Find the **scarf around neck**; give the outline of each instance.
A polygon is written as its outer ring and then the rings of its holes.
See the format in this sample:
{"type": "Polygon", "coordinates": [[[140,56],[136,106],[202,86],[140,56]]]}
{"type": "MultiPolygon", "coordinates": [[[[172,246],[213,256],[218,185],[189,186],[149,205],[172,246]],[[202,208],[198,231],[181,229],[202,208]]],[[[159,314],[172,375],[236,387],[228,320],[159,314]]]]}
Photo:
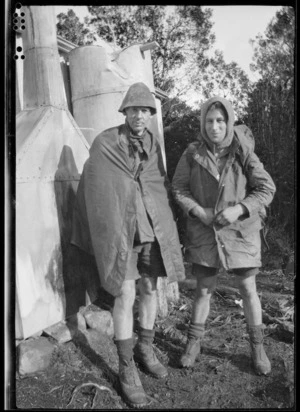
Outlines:
{"type": "Polygon", "coordinates": [[[134,150],[140,152],[138,153],[143,153],[144,149],[143,148],[143,141],[146,135],[147,131],[146,127],[141,135],[138,135],[134,134],[126,119],[126,121],[125,122],[129,133],[127,135],[129,143],[132,145],[134,150]]]}

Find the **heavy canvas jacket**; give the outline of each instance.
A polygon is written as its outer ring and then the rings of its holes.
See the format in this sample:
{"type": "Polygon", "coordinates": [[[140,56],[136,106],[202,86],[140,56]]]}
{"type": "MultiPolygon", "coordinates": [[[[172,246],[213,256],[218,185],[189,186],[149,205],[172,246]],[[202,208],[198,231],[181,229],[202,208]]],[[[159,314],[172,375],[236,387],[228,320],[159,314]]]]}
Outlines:
{"type": "Polygon", "coordinates": [[[269,205],[273,198],[275,191],[275,186],[271,178],[254,152],[252,147],[247,138],[234,132],[234,136],[229,148],[229,153],[224,167],[220,175],[215,163],[209,153],[209,148],[204,140],[192,143],[183,154],[177,166],[172,183],[175,198],[185,213],[186,219],[186,240],[185,245],[186,257],[188,261],[210,267],[223,267],[228,270],[236,268],[261,267],[261,249],[260,230],[262,226],[261,212],[269,205]],[[236,205],[238,203],[243,204],[248,211],[248,215],[242,217],[230,225],[221,227],[215,224],[211,227],[205,225],[197,218],[190,214],[191,209],[199,204],[204,208],[213,208],[216,214],[227,207],[236,205]]]}
{"type": "Polygon", "coordinates": [[[129,132],[125,124],[106,130],[96,137],[90,149],[90,156],[85,165],[78,188],[73,218],[73,229],[71,242],[95,257],[102,286],[115,297],[119,294],[129,262],[130,251],[133,247],[136,225],[137,204],[136,200],[137,190],[141,191],[145,207],[151,219],[153,230],[159,244],[162,257],[169,281],[176,281],[184,278],[184,269],[181,249],[171,203],[171,192],[164,167],[162,155],[159,143],[154,134],[148,160],[143,162],[143,166],[137,175],[132,167],[132,163],[129,158],[127,136],[129,132]]]}

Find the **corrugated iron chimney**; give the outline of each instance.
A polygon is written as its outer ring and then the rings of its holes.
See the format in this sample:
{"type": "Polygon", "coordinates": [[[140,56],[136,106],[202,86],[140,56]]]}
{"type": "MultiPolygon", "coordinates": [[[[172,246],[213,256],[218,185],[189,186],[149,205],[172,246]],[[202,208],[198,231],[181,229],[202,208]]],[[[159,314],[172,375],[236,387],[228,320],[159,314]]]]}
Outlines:
{"type": "Polygon", "coordinates": [[[25,8],[26,22],[26,29],[23,36],[23,47],[26,58],[24,62],[24,110],[42,106],[52,106],[66,108],[66,99],[62,75],[60,67],[60,61],[57,48],[56,29],[56,23],[54,7],[44,6],[31,6],[25,8]]]}
{"type": "Polygon", "coordinates": [[[77,312],[80,306],[86,303],[87,299],[93,299],[97,289],[94,285],[99,281],[97,272],[79,269],[81,264],[74,263],[70,240],[72,214],[75,196],[81,172],[89,153],[89,146],[81,131],[68,110],[66,101],[55,30],[56,24],[53,6],[30,6],[25,8],[26,22],[26,29],[22,32],[24,55],[23,109],[16,115],[16,306],[15,339],[23,339],[41,331],[77,312]],[[94,278],[90,294],[83,286],[90,273],[94,278]]]}

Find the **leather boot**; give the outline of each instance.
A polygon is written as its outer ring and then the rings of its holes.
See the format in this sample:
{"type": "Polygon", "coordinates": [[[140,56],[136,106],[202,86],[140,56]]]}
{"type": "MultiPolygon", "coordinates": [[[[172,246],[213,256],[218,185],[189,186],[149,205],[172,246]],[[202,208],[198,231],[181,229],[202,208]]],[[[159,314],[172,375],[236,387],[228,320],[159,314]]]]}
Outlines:
{"type": "Polygon", "coordinates": [[[134,355],[135,359],[145,370],[147,372],[156,378],[162,378],[167,377],[168,373],[167,369],[163,366],[157,358],[154,351],[152,344],[141,342],[139,340],[134,349],[134,355]]]}
{"type": "Polygon", "coordinates": [[[119,378],[121,387],[125,400],[131,407],[138,408],[145,407],[148,403],[148,401],[141,382],[133,359],[131,361],[125,360],[119,360],[119,378]]]}
{"type": "Polygon", "coordinates": [[[205,331],[205,323],[195,323],[192,321],[189,327],[188,332],[188,340],[184,352],[179,361],[180,366],[187,368],[194,366],[197,357],[200,353],[200,347],[201,349],[200,340],[204,337],[205,331]]]}
{"type": "Polygon", "coordinates": [[[264,333],[265,325],[261,324],[256,326],[249,326],[247,327],[250,339],[250,343],[252,359],[254,364],[254,369],[258,375],[268,375],[271,371],[271,365],[269,360],[265,352],[263,345],[264,333]]]}
{"type": "Polygon", "coordinates": [[[181,367],[189,368],[194,366],[197,357],[200,353],[200,347],[201,349],[200,342],[200,338],[189,338],[187,343],[183,354],[181,357],[179,362],[181,367]]]}
{"type": "Polygon", "coordinates": [[[148,404],[147,397],[145,393],[136,368],[133,358],[133,337],[123,340],[115,340],[116,345],[119,357],[119,379],[123,396],[125,401],[131,406],[136,408],[143,407],[148,404]]]}

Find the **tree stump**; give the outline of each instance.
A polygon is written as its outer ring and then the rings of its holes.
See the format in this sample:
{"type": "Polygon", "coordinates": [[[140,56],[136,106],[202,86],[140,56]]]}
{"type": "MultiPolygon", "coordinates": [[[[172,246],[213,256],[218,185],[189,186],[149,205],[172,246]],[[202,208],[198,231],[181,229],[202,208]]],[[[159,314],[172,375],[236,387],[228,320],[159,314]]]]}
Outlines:
{"type": "Polygon", "coordinates": [[[168,313],[168,303],[172,301],[176,302],[179,298],[179,293],[178,282],[176,282],[168,283],[168,282],[167,278],[161,277],[158,278],[157,289],[157,295],[158,309],[157,313],[160,318],[164,318],[167,317],[168,313]]]}

